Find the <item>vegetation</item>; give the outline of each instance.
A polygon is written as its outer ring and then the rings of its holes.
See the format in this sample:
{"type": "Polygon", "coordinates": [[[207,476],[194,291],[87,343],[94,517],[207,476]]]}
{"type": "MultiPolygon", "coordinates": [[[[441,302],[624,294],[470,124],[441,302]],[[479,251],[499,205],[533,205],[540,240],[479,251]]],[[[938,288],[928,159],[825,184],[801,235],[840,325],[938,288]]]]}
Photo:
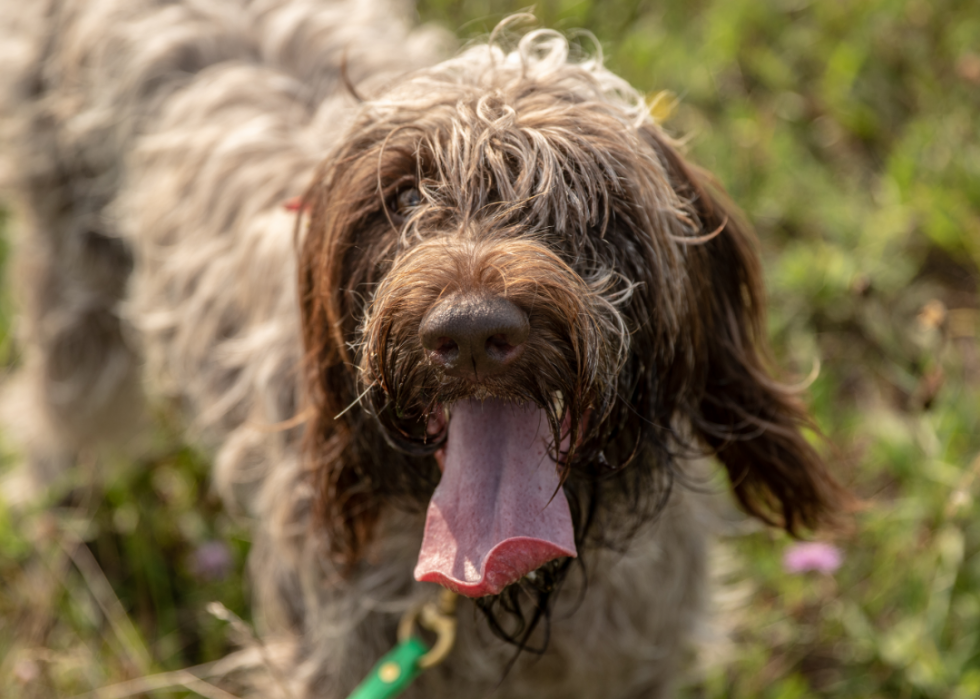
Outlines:
{"type": "MultiPolygon", "coordinates": [[[[839,473],[867,504],[855,517],[852,533],[833,542],[843,550],[843,564],[834,572],[791,573],[782,563],[790,540],[760,529],[724,542],[737,560],[726,584],[740,595],[727,605],[735,629],[725,662],[710,663],[684,688],[684,698],[881,697],[965,699],[980,696],[980,298],[980,15],[973,0],[693,0],[685,4],[639,0],[544,0],[535,10],[545,26],[592,29],[612,68],[649,94],[652,108],[672,132],[687,139],[690,157],[715,172],[755,225],[763,245],[770,296],[770,330],[781,362],[802,377],[816,372],[810,390],[812,408],[834,448],[839,473]]],[[[62,697],[114,682],[215,660],[232,649],[228,625],[205,612],[212,599],[247,619],[246,594],[239,582],[248,545],[244,533],[207,490],[207,465],[162,429],[157,445],[139,466],[85,454],[78,474],[45,507],[14,513],[0,503],[0,690],[8,697],[62,697]],[[221,541],[228,558],[208,559],[203,546],[221,541]]],[[[522,4],[481,0],[422,0],[421,16],[473,37],[522,4]]],[[[11,312],[5,298],[0,315],[0,356],[8,366],[18,361],[7,337],[11,312]]]]}

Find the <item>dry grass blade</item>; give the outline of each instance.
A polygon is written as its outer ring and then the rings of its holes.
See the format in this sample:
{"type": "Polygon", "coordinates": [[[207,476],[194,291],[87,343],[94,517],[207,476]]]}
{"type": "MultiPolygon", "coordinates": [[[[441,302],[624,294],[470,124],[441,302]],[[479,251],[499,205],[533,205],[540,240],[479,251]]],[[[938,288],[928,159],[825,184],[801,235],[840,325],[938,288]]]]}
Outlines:
{"type": "Polygon", "coordinates": [[[214,664],[209,664],[192,668],[151,675],[108,686],[75,697],[72,699],[122,699],[136,695],[173,687],[183,687],[207,699],[240,699],[236,696],[208,682],[193,674],[192,670],[199,670],[203,668],[210,668],[214,664]]]}
{"type": "Polygon", "coordinates": [[[95,558],[84,543],[69,532],[62,531],[61,546],[80,572],[90,592],[109,622],[117,638],[130,660],[140,673],[149,674],[153,664],[151,656],[144,643],[140,634],[129,617],[95,558]]]}
{"type": "Polygon", "coordinates": [[[247,623],[219,602],[215,601],[208,605],[207,610],[212,616],[230,624],[240,638],[240,642],[258,654],[262,664],[269,673],[281,697],[288,698],[292,696],[287,688],[287,684],[277,664],[273,661],[269,650],[262,639],[258,637],[247,623]]]}

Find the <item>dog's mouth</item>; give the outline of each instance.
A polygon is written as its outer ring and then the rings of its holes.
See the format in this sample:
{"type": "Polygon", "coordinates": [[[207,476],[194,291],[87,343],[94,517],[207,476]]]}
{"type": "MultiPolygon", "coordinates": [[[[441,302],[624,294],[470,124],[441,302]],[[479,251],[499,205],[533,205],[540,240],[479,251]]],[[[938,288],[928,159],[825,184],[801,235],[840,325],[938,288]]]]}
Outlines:
{"type": "Polygon", "coordinates": [[[448,420],[446,445],[436,455],[443,474],[429,505],[423,541],[414,575],[418,581],[434,582],[463,595],[473,598],[499,594],[508,586],[556,558],[577,556],[572,520],[557,468],[550,454],[551,433],[545,411],[539,407],[493,398],[484,399],[468,398],[451,405],[451,418],[442,413],[436,418],[437,422],[448,420]]]}

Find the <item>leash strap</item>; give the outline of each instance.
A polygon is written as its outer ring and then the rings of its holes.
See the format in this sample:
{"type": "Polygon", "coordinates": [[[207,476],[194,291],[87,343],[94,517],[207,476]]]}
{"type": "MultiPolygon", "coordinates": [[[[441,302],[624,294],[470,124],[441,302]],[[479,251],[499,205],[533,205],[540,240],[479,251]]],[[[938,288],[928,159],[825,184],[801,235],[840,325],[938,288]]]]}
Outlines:
{"type": "Polygon", "coordinates": [[[418,637],[414,636],[407,640],[399,643],[379,660],[365,680],[355,689],[348,699],[391,699],[401,694],[418,675],[421,671],[418,662],[429,650],[418,637]]]}
{"type": "Polygon", "coordinates": [[[430,602],[415,606],[404,615],[400,622],[398,631],[399,643],[379,660],[369,674],[347,699],[392,699],[402,693],[421,672],[439,663],[447,656],[455,641],[456,627],[455,609],[456,605],[456,595],[448,590],[443,590],[438,602],[430,602]],[[436,640],[430,650],[414,633],[416,623],[436,634],[436,640]]]}

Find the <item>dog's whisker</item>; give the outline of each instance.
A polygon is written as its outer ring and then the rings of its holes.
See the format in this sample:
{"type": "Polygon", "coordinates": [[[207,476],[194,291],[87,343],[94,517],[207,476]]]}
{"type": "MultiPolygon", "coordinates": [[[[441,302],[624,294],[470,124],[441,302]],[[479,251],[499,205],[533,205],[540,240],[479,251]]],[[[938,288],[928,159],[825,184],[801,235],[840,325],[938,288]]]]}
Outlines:
{"type": "Polygon", "coordinates": [[[372,383],[365,388],[351,403],[332,419],[337,420],[340,418],[350,410],[360,404],[361,400],[372,390],[376,387],[376,384],[372,383]]]}

